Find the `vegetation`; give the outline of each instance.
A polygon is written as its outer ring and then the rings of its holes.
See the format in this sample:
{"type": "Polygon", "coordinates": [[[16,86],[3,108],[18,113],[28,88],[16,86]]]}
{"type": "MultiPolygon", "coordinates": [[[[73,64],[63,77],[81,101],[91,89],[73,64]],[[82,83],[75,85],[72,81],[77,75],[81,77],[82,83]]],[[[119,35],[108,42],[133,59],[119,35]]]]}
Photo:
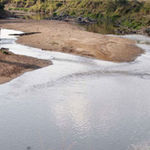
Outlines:
{"type": "MultiPolygon", "coordinates": [[[[64,16],[85,17],[92,19],[94,19],[100,23],[98,24],[108,25],[112,24],[110,25],[114,28],[118,28],[117,27],[125,29],[138,30],[144,27],[150,26],[150,1],[136,0],[60,0],[62,1],[56,0],[11,0],[11,2],[15,7],[14,9],[22,10],[27,11],[31,11],[50,14],[54,16],[64,16]]],[[[9,1],[7,0],[0,0],[3,1],[9,1]]]]}
{"type": "Polygon", "coordinates": [[[4,7],[3,3],[0,2],[0,18],[2,18],[4,14],[4,7]]]}
{"type": "Polygon", "coordinates": [[[144,26],[149,26],[150,24],[150,2],[140,2],[136,0],[126,1],[128,0],[85,0],[79,1],[81,0],[77,0],[66,4],[58,8],[56,12],[58,14],[62,14],[62,13],[75,16],[81,16],[86,17],[93,18],[99,21],[100,23],[111,24],[115,27],[120,26],[121,26],[133,29],[139,29],[143,27],[144,26]]]}
{"type": "Polygon", "coordinates": [[[5,0],[0,0],[0,19],[3,18],[5,18],[9,16],[10,14],[3,8],[5,8],[5,4],[10,0],[6,1],[7,0],[3,1],[5,0]]]}

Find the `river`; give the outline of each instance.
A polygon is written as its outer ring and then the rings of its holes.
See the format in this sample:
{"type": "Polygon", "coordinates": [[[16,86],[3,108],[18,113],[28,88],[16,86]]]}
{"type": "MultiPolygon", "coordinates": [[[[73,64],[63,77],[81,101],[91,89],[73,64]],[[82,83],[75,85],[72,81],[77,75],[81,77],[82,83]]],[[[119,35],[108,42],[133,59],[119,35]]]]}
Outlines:
{"type": "Polygon", "coordinates": [[[24,150],[28,149],[35,150],[150,150],[150,38],[139,35],[128,35],[123,37],[136,40],[138,46],[144,49],[145,53],[133,62],[127,63],[116,63],[104,61],[56,52],[46,51],[18,44],[15,42],[17,37],[8,34],[21,33],[20,31],[2,29],[1,34],[1,46],[9,48],[14,53],[43,59],[52,60],[53,65],[33,71],[28,72],[13,80],[7,83],[0,85],[0,150],[24,150]]]}

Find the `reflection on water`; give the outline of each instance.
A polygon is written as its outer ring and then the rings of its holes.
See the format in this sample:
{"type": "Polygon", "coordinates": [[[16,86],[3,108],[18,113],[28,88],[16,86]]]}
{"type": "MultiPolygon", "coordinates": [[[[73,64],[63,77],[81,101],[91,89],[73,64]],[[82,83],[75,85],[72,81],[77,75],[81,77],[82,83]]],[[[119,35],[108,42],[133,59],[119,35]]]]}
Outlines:
{"type": "Polygon", "coordinates": [[[20,16],[20,18],[25,19],[39,20],[47,19],[51,16],[49,14],[45,14],[37,13],[36,14],[30,15],[24,15],[20,16]]]}
{"type": "Polygon", "coordinates": [[[21,11],[23,12],[19,11],[21,12],[16,12],[14,11],[13,13],[15,17],[15,14],[17,18],[26,19],[26,20],[30,19],[35,20],[41,20],[50,18],[51,15],[49,14],[39,13],[25,12],[21,11]]]}
{"type": "MultiPolygon", "coordinates": [[[[53,65],[48,67],[26,73],[6,84],[0,85],[0,145],[3,150],[23,150],[30,146],[32,150],[149,150],[150,132],[150,82],[149,78],[150,72],[150,45],[144,44],[150,39],[136,35],[137,40],[142,40],[146,42],[143,44],[137,44],[147,51],[133,63],[115,63],[86,58],[72,55],[55,52],[50,52],[17,44],[15,42],[16,37],[11,37],[7,34],[16,33],[16,31],[2,29],[2,37],[5,42],[0,44],[4,47],[10,48],[12,52],[19,54],[31,56],[43,59],[50,59],[53,61],[53,65]],[[146,74],[146,79],[141,76],[146,74]]],[[[127,38],[135,38],[134,35],[127,38]]]]}
{"type": "Polygon", "coordinates": [[[95,23],[83,25],[87,31],[92,32],[104,34],[114,34],[115,33],[115,29],[112,24],[113,23],[109,23],[105,22],[106,23],[95,23]]]}

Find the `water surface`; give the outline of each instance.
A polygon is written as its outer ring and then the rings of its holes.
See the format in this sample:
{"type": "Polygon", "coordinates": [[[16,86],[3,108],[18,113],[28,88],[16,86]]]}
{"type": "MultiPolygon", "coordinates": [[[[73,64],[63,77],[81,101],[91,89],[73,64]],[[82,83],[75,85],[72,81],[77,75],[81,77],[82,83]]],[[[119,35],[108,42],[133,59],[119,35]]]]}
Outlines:
{"type": "Polygon", "coordinates": [[[9,48],[14,53],[38,58],[52,60],[54,65],[26,73],[10,82],[0,85],[0,146],[2,150],[24,150],[28,149],[37,150],[140,150],[149,150],[150,144],[150,59],[150,38],[138,35],[131,35],[125,37],[137,40],[138,44],[137,45],[145,50],[145,54],[137,58],[134,62],[128,63],[115,63],[66,54],[55,52],[41,51],[43,50],[25,46],[15,43],[16,37],[14,36],[9,36],[9,34],[18,33],[21,32],[17,31],[2,29],[1,36],[1,47],[9,48]]]}

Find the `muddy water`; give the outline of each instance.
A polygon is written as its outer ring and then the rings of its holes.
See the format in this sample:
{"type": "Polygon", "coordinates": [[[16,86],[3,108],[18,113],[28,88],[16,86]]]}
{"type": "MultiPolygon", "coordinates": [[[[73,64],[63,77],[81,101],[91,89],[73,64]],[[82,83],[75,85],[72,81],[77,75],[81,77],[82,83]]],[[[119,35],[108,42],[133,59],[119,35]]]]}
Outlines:
{"type": "Polygon", "coordinates": [[[55,52],[42,51],[42,50],[17,44],[15,43],[16,37],[10,36],[7,34],[20,33],[19,31],[7,30],[3,29],[1,33],[1,47],[6,47],[15,53],[45,59],[49,59],[53,61],[53,65],[34,71],[26,73],[10,82],[0,85],[0,146],[2,150],[24,150],[28,149],[35,150],[149,150],[150,144],[150,44],[150,38],[138,35],[125,36],[127,38],[136,39],[139,46],[145,50],[145,54],[137,58],[134,62],[128,63],[114,63],[92,59],[66,54],[55,52]]]}

